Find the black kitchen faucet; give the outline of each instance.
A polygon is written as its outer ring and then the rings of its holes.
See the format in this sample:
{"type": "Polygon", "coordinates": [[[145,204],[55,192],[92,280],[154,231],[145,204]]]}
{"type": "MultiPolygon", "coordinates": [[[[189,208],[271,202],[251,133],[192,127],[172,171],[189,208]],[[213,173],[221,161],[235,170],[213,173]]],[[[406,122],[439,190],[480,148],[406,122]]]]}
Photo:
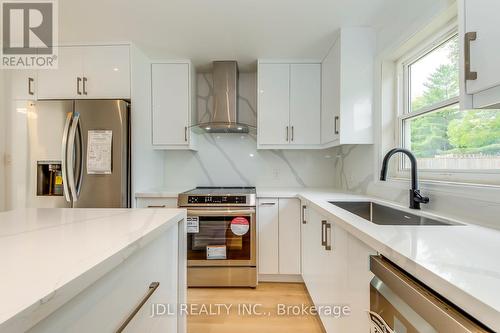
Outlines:
{"type": "Polygon", "coordinates": [[[388,163],[389,159],[396,153],[402,153],[408,156],[410,160],[411,164],[411,178],[410,201],[410,209],[420,209],[420,204],[423,203],[425,204],[429,202],[429,198],[421,195],[418,188],[417,169],[417,161],[415,157],[409,150],[401,148],[394,148],[388,152],[385,156],[383,160],[380,178],[381,181],[385,181],[386,179],[388,163]]]}

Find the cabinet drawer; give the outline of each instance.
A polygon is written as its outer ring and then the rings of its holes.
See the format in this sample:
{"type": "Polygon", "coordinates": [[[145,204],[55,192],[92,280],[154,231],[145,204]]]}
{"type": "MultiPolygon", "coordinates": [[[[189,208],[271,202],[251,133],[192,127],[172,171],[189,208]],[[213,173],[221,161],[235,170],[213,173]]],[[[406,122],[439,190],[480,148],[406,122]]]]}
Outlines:
{"type": "Polygon", "coordinates": [[[170,198],[162,197],[160,198],[136,198],[136,204],[137,208],[177,208],[177,198],[169,197],[170,198]]]}
{"type": "Polygon", "coordinates": [[[161,332],[177,332],[177,315],[166,315],[150,319],[152,304],[169,304],[172,309],[178,301],[179,290],[185,286],[179,286],[178,255],[178,226],[174,225],[168,229],[156,239],[126,258],[116,258],[117,266],[57,310],[28,331],[32,333],[58,333],[69,332],[76,333],[99,332],[115,332],[138,307],[139,310],[127,324],[124,332],[150,333],[161,332]],[[159,282],[159,286],[142,306],[137,305],[147,296],[151,282],[159,282]]]}

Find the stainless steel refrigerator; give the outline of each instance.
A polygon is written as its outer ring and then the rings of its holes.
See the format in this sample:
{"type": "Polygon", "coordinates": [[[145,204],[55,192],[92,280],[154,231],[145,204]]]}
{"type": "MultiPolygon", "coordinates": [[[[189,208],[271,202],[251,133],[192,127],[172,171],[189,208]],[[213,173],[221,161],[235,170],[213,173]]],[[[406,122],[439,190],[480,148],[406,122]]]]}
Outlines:
{"type": "Polygon", "coordinates": [[[28,206],[43,207],[104,208],[131,207],[130,186],[131,182],[130,157],[130,104],[122,100],[52,100],[50,101],[37,101],[34,107],[33,115],[28,123],[30,172],[30,194],[33,200],[28,200],[28,206]]]}

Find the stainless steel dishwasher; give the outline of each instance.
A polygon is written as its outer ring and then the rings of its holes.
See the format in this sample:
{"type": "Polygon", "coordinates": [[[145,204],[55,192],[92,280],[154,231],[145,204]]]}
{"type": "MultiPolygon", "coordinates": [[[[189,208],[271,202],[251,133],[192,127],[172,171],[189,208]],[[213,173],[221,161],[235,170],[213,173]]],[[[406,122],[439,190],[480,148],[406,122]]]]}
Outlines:
{"type": "Polygon", "coordinates": [[[382,256],[370,256],[370,269],[375,275],[371,282],[370,291],[370,308],[369,315],[371,323],[371,333],[474,333],[493,332],[470,318],[444,299],[412,277],[382,256]]]}

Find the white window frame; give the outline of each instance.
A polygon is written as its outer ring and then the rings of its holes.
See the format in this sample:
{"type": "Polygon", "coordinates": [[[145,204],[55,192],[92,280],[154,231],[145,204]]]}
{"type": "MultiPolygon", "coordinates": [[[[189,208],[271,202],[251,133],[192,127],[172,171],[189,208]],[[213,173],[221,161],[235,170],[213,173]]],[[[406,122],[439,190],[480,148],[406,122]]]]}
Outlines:
{"type": "MultiPolygon", "coordinates": [[[[457,23],[455,19],[436,33],[430,36],[425,43],[422,43],[404,55],[396,62],[397,70],[396,87],[397,93],[396,134],[396,142],[400,147],[404,147],[405,141],[404,121],[409,119],[435,111],[441,108],[455,104],[460,104],[460,96],[454,97],[444,101],[439,102],[416,111],[411,112],[410,105],[409,68],[411,64],[420,59],[444,43],[455,35],[459,35],[459,43],[461,43],[457,23]]],[[[419,169],[419,178],[425,182],[434,183],[450,183],[484,185],[500,185],[500,170],[467,170],[445,169],[419,169]]],[[[409,169],[405,167],[404,156],[399,156],[397,162],[397,169],[392,176],[397,179],[405,179],[409,178],[409,169]]],[[[460,56],[458,61],[462,61],[460,56]]]]}

